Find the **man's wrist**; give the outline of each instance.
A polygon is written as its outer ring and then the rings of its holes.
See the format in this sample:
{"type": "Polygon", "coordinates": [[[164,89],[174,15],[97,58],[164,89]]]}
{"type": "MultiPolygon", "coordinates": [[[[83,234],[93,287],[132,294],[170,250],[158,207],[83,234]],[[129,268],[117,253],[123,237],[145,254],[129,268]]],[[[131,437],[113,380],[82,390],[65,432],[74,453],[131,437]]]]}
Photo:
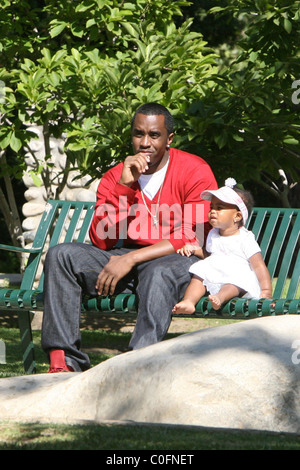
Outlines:
{"type": "Polygon", "coordinates": [[[135,250],[131,251],[122,255],[123,258],[125,258],[126,262],[131,265],[132,269],[138,262],[137,257],[135,255],[138,250],[135,250]]]}
{"type": "Polygon", "coordinates": [[[129,187],[130,188],[132,186],[133,182],[125,182],[120,179],[120,180],[117,182],[123,186],[129,187]]]}

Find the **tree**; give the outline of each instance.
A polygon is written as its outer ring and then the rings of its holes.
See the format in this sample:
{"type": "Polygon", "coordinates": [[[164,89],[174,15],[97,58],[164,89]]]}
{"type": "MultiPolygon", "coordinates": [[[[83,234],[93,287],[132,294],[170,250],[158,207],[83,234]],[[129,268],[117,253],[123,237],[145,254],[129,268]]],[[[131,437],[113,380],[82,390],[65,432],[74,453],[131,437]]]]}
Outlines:
{"type": "MultiPolygon", "coordinates": [[[[4,85],[5,98],[0,105],[1,128],[0,133],[1,165],[2,178],[6,173],[5,159],[10,159],[13,152],[19,176],[24,169],[24,154],[31,151],[27,144],[34,136],[28,124],[41,125],[45,152],[45,162],[36,162],[33,177],[45,186],[47,197],[58,198],[65,182],[64,177],[55,194],[51,194],[51,178],[58,176],[51,173],[49,140],[52,135],[56,137],[64,136],[68,166],[78,166],[82,174],[88,174],[96,178],[130,152],[130,120],[137,106],[148,101],[159,101],[169,107],[179,120],[187,104],[203,93],[213,72],[215,57],[207,48],[200,33],[190,32],[191,21],[185,21],[180,27],[176,27],[173,18],[181,13],[181,8],[189,3],[185,1],[139,0],[132,2],[119,2],[115,0],[89,0],[74,2],[70,0],[35,2],[20,1],[4,1],[0,8],[0,21],[2,60],[0,71],[0,79],[4,85]]],[[[21,233],[20,221],[14,226],[15,205],[0,192],[6,210],[4,215],[14,243],[21,233]]]]}
{"type": "MultiPolygon", "coordinates": [[[[300,2],[284,1],[280,2],[260,0],[255,2],[247,0],[239,1],[231,0],[226,2],[226,6],[212,8],[208,14],[220,21],[220,15],[231,15],[241,26],[240,34],[234,44],[225,48],[226,54],[219,54],[219,72],[214,81],[215,86],[207,89],[207,93],[200,100],[193,102],[188,110],[189,118],[187,124],[190,129],[190,150],[202,148],[209,160],[220,182],[224,181],[225,177],[233,175],[240,181],[249,184],[250,188],[257,192],[257,187],[266,188],[273,198],[273,205],[292,206],[300,207],[299,174],[299,153],[300,65],[299,56],[300,2]]],[[[224,45],[220,44],[218,48],[224,50],[224,45]]]]}
{"type": "Polygon", "coordinates": [[[78,166],[81,173],[96,178],[130,152],[130,119],[137,106],[147,101],[158,101],[170,108],[175,117],[177,130],[176,146],[193,152],[208,159],[221,185],[227,176],[232,176],[252,189],[266,188],[272,196],[274,205],[296,205],[293,198],[299,185],[299,126],[297,119],[300,98],[299,43],[299,1],[272,1],[262,0],[222,1],[214,8],[215,2],[207,0],[197,9],[198,2],[151,0],[118,1],[114,0],[47,0],[41,1],[3,0],[0,7],[0,176],[3,180],[0,191],[1,209],[14,244],[22,243],[22,229],[11,180],[12,176],[20,178],[25,168],[24,155],[31,151],[27,144],[34,137],[29,124],[41,125],[46,160],[36,162],[32,176],[46,188],[46,197],[60,197],[69,167],[78,166]],[[52,173],[50,136],[64,137],[68,165],[53,195],[51,181],[58,176],[52,173]],[[203,29],[209,19],[211,25],[218,24],[218,35],[203,29]],[[196,17],[194,23],[189,18],[195,10],[196,17]],[[206,43],[202,29],[210,42],[206,43]]]}

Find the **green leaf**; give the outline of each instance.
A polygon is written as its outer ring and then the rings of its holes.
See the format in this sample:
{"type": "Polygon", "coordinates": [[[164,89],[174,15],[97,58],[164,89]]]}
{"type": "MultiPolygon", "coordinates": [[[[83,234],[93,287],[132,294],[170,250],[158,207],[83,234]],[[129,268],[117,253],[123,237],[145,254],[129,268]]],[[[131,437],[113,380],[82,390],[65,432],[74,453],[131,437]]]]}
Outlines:
{"type": "Polygon", "coordinates": [[[40,177],[32,170],[30,171],[29,172],[29,173],[35,186],[40,187],[41,187],[43,183],[40,177]]]}
{"type": "Polygon", "coordinates": [[[117,86],[118,82],[118,79],[114,71],[107,67],[104,71],[105,74],[109,80],[110,84],[114,85],[112,86],[117,86]]]}
{"type": "Polygon", "coordinates": [[[89,19],[86,23],[86,28],[89,28],[95,25],[96,24],[96,20],[93,18],[89,19]]]}
{"type": "Polygon", "coordinates": [[[54,108],[55,108],[57,104],[57,100],[52,100],[48,102],[46,106],[46,112],[50,113],[51,112],[52,112],[54,108]]]}
{"type": "Polygon", "coordinates": [[[11,137],[13,132],[11,131],[9,131],[4,137],[0,139],[0,145],[1,149],[5,149],[10,143],[11,137]]]}
{"type": "Polygon", "coordinates": [[[220,132],[219,134],[214,137],[214,139],[219,148],[221,149],[226,145],[227,141],[227,134],[224,132],[220,132]]]}
{"type": "Polygon", "coordinates": [[[77,5],[75,9],[76,12],[84,12],[92,8],[92,4],[89,4],[87,5],[83,3],[82,3],[78,5],[77,5]]]}
{"type": "Polygon", "coordinates": [[[125,22],[121,22],[121,24],[123,27],[123,28],[127,30],[127,31],[132,37],[139,38],[140,34],[140,32],[138,26],[134,24],[125,22]]]}
{"type": "Polygon", "coordinates": [[[82,149],[86,147],[86,143],[85,142],[79,143],[81,142],[78,142],[74,143],[69,143],[68,145],[68,149],[73,151],[77,151],[82,149]]]}
{"type": "Polygon", "coordinates": [[[74,57],[77,62],[79,63],[81,59],[81,56],[78,50],[74,48],[72,48],[71,52],[73,57],[74,57]]]}
{"type": "Polygon", "coordinates": [[[48,74],[47,78],[50,84],[55,88],[59,85],[60,81],[60,75],[56,72],[53,71],[49,74],[48,74]]]}
{"type": "Polygon", "coordinates": [[[284,28],[287,32],[288,33],[290,34],[292,30],[292,23],[286,18],[284,18],[284,28]]]}
{"type": "Polygon", "coordinates": [[[42,51],[41,50],[43,56],[45,60],[45,65],[50,66],[51,60],[51,53],[49,49],[45,48],[43,48],[42,51]]]}
{"type": "Polygon", "coordinates": [[[63,21],[61,22],[54,20],[56,21],[50,22],[54,24],[55,25],[51,28],[50,29],[50,36],[53,38],[57,36],[66,28],[67,24],[67,23],[63,21]]]}
{"type": "Polygon", "coordinates": [[[123,5],[124,9],[132,10],[132,11],[136,10],[136,4],[132,3],[124,3],[123,5]]]}
{"type": "Polygon", "coordinates": [[[104,5],[105,7],[107,4],[107,0],[96,0],[97,4],[99,9],[102,9],[104,5]]]}
{"type": "Polygon", "coordinates": [[[209,13],[217,13],[225,10],[225,8],[223,7],[218,6],[216,7],[212,7],[209,11],[209,13]]]}
{"type": "Polygon", "coordinates": [[[239,142],[244,141],[244,139],[242,135],[240,134],[233,134],[233,136],[232,136],[235,141],[239,142]]]}
{"type": "Polygon", "coordinates": [[[81,38],[84,34],[85,30],[79,25],[75,23],[73,23],[72,25],[71,23],[71,28],[70,28],[73,35],[81,38]]]}
{"type": "Polygon", "coordinates": [[[15,151],[16,152],[18,152],[22,146],[22,141],[18,138],[16,136],[14,132],[12,132],[10,141],[9,145],[10,144],[11,149],[15,151]]]}
{"type": "Polygon", "coordinates": [[[143,42],[138,39],[135,40],[135,41],[138,45],[140,51],[144,60],[145,60],[146,54],[146,46],[143,42]]]}
{"type": "Polygon", "coordinates": [[[299,140],[296,139],[292,137],[288,137],[284,139],[284,143],[292,145],[299,145],[299,140]]]}
{"type": "Polygon", "coordinates": [[[45,71],[44,69],[40,69],[36,71],[35,71],[32,76],[32,85],[33,87],[37,87],[42,83],[44,82],[45,71]]]}
{"type": "Polygon", "coordinates": [[[249,56],[249,59],[250,61],[255,63],[257,59],[258,55],[258,54],[259,53],[255,52],[252,51],[249,56]]]}

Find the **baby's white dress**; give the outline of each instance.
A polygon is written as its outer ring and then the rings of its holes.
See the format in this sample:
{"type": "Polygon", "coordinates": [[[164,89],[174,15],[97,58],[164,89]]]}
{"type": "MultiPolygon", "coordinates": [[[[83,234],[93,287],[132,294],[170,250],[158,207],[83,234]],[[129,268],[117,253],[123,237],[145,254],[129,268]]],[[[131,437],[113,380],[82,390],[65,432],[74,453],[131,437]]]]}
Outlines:
{"type": "Polygon", "coordinates": [[[255,273],[251,268],[248,258],[261,251],[259,246],[255,239],[254,234],[242,226],[237,234],[230,236],[220,236],[218,228],[213,228],[208,235],[206,245],[206,250],[211,253],[208,257],[193,264],[190,268],[190,272],[201,278],[209,293],[213,295],[219,292],[222,285],[227,284],[232,284],[237,286],[246,291],[245,298],[260,298],[260,288],[258,280],[255,273]]]}

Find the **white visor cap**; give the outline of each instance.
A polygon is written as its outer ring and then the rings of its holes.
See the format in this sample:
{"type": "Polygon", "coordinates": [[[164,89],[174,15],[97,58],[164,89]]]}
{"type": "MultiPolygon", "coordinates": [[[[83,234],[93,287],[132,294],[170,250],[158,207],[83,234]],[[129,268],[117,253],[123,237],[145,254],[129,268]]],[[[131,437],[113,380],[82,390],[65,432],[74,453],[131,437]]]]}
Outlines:
{"type": "Polygon", "coordinates": [[[213,196],[226,203],[233,204],[238,207],[242,214],[244,225],[248,218],[248,211],[246,206],[242,199],[238,194],[238,193],[233,190],[231,186],[237,184],[233,178],[229,178],[225,181],[225,185],[217,190],[210,190],[212,191],[206,190],[201,193],[201,198],[205,200],[211,200],[213,196]]]}

